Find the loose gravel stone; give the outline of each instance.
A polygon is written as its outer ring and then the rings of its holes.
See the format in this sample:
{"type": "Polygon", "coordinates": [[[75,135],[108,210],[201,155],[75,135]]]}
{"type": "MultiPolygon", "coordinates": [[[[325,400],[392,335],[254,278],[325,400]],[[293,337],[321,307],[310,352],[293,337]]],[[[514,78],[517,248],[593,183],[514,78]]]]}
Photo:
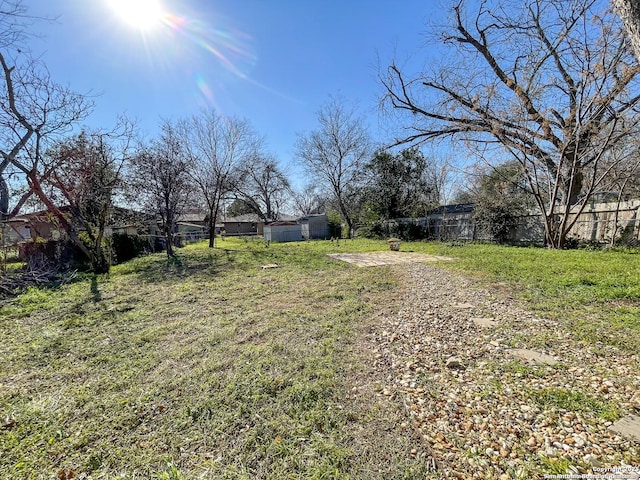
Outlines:
{"type": "Polygon", "coordinates": [[[371,332],[372,356],[385,381],[380,391],[387,400],[404,402],[409,416],[408,427],[418,429],[423,439],[431,446],[444,478],[492,479],[501,478],[543,478],[545,473],[558,473],[551,467],[562,458],[573,468],[567,472],[594,473],[593,469],[640,463],[640,440],[611,431],[613,415],[627,416],[640,409],[640,366],[637,355],[620,351],[611,346],[586,344],[575,339],[556,321],[540,318],[514,301],[487,290],[467,278],[424,263],[392,267],[406,278],[407,291],[398,310],[384,317],[378,327],[371,332]],[[528,350],[547,356],[554,361],[535,362],[512,355],[512,350],[528,350]],[[495,325],[480,325],[478,318],[490,319],[495,325]]]}

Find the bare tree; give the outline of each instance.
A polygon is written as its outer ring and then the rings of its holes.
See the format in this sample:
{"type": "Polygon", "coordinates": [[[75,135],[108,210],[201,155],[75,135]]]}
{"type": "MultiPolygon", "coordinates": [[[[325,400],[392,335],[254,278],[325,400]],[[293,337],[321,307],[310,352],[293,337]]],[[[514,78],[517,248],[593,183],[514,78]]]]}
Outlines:
{"type": "Polygon", "coordinates": [[[281,212],[281,209],[290,198],[292,194],[290,183],[286,175],[279,167],[274,157],[258,153],[246,161],[234,185],[234,189],[237,199],[245,203],[249,210],[257,215],[265,222],[277,220],[281,212]]]}
{"type": "Polygon", "coordinates": [[[55,162],[49,162],[45,154],[48,148],[63,138],[78,121],[86,117],[93,107],[92,102],[83,95],[78,94],[65,87],[56,84],[51,80],[45,67],[34,61],[18,64],[12,64],[5,54],[0,51],[1,83],[0,90],[0,174],[2,178],[0,191],[6,198],[2,200],[3,214],[9,217],[17,214],[30,197],[36,197],[55,217],[59,225],[69,236],[72,241],[87,257],[91,259],[91,252],[82,241],[67,215],[61,210],[46,190],[48,181],[58,166],[55,162]],[[26,183],[26,187],[13,206],[9,209],[8,189],[5,181],[8,170],[22,183],[26,183]]]}
{"type": "Polygon", "coordinates": [[[105,273],[109,271],[110,260],[104,253],[103,240],[107,223],[111,216],[114,196],[118,190],[122,188],[122,171],[129,154],[133,135],[133,127],[131,123],[123,119],[117,128],[110,132],[90,132],[84,131],[74,137],[62,141],[47,152],[44,162],[51,171],[43,185],[48,197],[53,203],[52,212],[58,217],[68,218],[70,238],[81,240],[75,245],[82,250],[88,258],[94,273],[105,273]],[[81,232],[87,240],[81,239],[81,232]]]}
{"type": "Polygon", "coordinates": [[[146,210],[159,218],[164,239],[166,253],[169,258],[174,257],[175,253],[173,249],[175,231],[178,218],[188,205],[192,190],[192,180],[188,174],[189,160],[188,154],[180,140],[176,127],[173,123],[165,121],[162,126],[162,132],[159,138],[153,141],[131,158],[131,168],[128,176],[130,183],[131,191],[146,210]]]}
{"type": "Polygon", "coordinates": [[[29,31],[28,27],[38,20],[44,20],[28,14],[28,9],[24,4],[23,0],[0,0],[0,49],[6,52],[9,50],[23,50],[26,48],[23,44],[26,38],[32,36],[29,31]]]}
{"type": "Polygon", "coordinates": [[[34,192],[28,191],[25,198],[9,213],[10,193],[7,177],[17,172],[11,170],[12,162],[29,144],[34,134],[33,130],[44,130],[39,122],[49,123],[46,113],[55,113],[59,120],[61,111],[68,113],[75,108],[69,101],[69,91],[62,93],[61,88],[51,83],[46,69],[32,58],[25,45],[25,40],[29,37],[33,36],[28,27],[39,20],[49,20],[31,16],[22,0],[0,0],[0,53],[2,68],[0,79],[0,139],[4,146],[0,160],[0,217],[16,215],[25,200],[34,192]],[[33,109],[34,103],[38,106],[33,109]]]}
{"type": "Polygon", "coordinates": [[[633,57],[619,22],[600,0],[527,0],[524,4],[509,2],[481,2],[473,12],[463,0],[453,8],[452,25],[442,32],[442,39],[453,55],[447,55],[448,64],[410,79],[393,63],[381,80],[386,91],[384,101],[397,111],[411,113],[410,133],[395,143],[418,143],[440,138],[462,139],[469,145],[481,145],[483,152],[493,155],[492,146],[507,152],[518,161],[545,220],[546,241],[549,247],[563,248],[568,235],[590,196],[607,176],[610,164],[605,159],[612,147],[636,131],[638,120],[635,110],[639,102],[637,79],[640,68],[633,57]],[[458,61],[451,66],[451,58],[458,61]]]}
{"type": "Polygon", "coordinates": [[[236,178],[242,165],[250,158],[254,158],[261,145],[261,140],[251,127],[247,121],[237,118],[220,116],[214,110],[209,110],[180,123],[180,139],[189,159],[189,174],[207,208],[207,217],[209,236],[209,247],[213,248],[215,244],[215,225],[219,216],[223,199],[227,196],[237,182],[236,178]]]}
{"type": "Polygon", "coordinates": [[[362,178],[362,169],[369,154],[371,143],[362,119],[356,117],[355,111],[346,108],[341,98],[331,98],[318,112],[319,127],[315,130],[299,136],[296,145],[297,155],[303,162],[308,173],[319,184],[331,192],[343,219],[348,228],[350,237],[354,235],[356,201],[358,194],[358,185],[362,178]]]}
{"type": "Polygon", "coordinates": [[[329,201],[329,195],[321,191],[316,185],[310,184],[303,187],[299,190],[293,192],[293,197],[294,207],[298,213],[302,215],[321,214],[326,212],[329,201]]]}

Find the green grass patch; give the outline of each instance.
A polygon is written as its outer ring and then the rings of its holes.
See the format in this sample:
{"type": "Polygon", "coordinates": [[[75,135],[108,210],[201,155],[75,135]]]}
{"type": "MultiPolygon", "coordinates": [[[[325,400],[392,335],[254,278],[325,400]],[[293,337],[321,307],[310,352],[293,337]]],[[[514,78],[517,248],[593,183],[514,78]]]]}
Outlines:
{"type": "Polygon", "coordinates": [[[363,478],[360,474],[373,468],[379,478],[426,478],[426,466],[408,454],[411,447],[404,431],[382,430],[369,418],[370,405],[347,400],[355,373],[365,370],[353,350],[373,311],[393,294],[397,281],[387,268],[360,269],[330,259],[324,254],[348,249],[380,250],[383,242],[315,242],[265,246],[263,242],[228,238],[212,250],[201,244],[180,249],[176,260],[169,261],[161,254],[139,258],[113,268],[108,276],[81,275],[74,283],[55,289],[31,289],[3,306],[0,317],[0,478],[57,478],[65,471],[97,478],[266,478],[346,478],[363,478]],[[279,263],[279,269],[261,269],[261,265],[279,263]]]}
{"type": "Polygon", "coordinates": [[[487,366],[488,371],[512,374],[516,374],[522,377],[535,377],[542,378],[547,375],[547,368],[523,363],[517,360],[513,360],[505,363],[490,362],[487,366]]]}
{"type": "Polygon", "coordinates": [[[601,400],[577,390],[572,390],[557,388],[547,388],[549,389],[536,390],[526,389],[527,396],[543,408],[555,407],[564,410],[591,414],[602,419],[612,421],[617,420],[620,416],[620,411],[616,404],[607,401],[601,400]]]}

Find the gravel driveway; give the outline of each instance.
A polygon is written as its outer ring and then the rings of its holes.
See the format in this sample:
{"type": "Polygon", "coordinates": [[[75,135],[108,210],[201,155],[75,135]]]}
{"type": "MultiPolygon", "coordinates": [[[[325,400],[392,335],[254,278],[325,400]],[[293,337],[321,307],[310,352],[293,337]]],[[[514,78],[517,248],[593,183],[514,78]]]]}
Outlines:
{"type": "Polygon", "coordinates": [[[386,316],[369,335],[377,369],[386,379],[377,389],[379,395],[404,404],[409,415],[405,428],[417,428],[425,443],[416,446],[411,455],[434,455],[443,477],[471,479],[543,478],[544,474],[562,473],[605,474],[608,467],[640,466],[640,442],[636,436],[613,432],[617,418],[634,420],[640,409],[640,367],[637,355],[622,352],[612,347],[580,343],[563,330],[559,322],[540,318],[503,294],[489,291],[470,279],[445,271],[432,264],[410,264],[392,267],[405,279],[406,289],[397,309],[386,316]]]}

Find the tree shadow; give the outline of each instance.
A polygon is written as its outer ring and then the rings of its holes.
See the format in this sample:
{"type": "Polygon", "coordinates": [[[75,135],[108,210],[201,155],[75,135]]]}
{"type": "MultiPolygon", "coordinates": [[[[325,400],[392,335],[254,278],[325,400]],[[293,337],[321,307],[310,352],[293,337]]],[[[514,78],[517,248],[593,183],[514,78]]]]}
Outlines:
{"type": "Polygon", "coordinates": [[[102,299],[101,294],[98,287],[98,278],[97,280],[98,275],[97,274],[93,274],[91,278],[91,282],[90,291],[92,295],[93,302],[96,303],[100,302],[102,299]]]}

